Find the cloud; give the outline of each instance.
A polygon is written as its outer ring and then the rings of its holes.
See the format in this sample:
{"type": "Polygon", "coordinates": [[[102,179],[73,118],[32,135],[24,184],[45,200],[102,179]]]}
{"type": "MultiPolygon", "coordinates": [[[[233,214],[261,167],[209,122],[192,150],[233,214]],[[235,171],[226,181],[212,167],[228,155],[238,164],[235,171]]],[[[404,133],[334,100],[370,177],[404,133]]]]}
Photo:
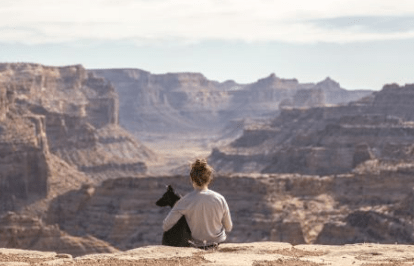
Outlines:
{"type": "Polygon", "coordinates": [[[342,30],[344,29],[351,28],[357,29],[364,32],[389,33],[394,33],[409,32],[414,30],[414,15],[412,16],[359,16],[341,17],[308,21],[314,23],[319,27],[323,27],[327,28],[332,29],[338,28],[342,30]]]}
{"type": "Polygon", "coordinates": [[[108,41],[125,40],[141,44],[168,43],[190,43],[208,40],[233,40],[249,42],[259,42],[278,41],[298,43],[333,42],[338,43],[357,42],[374,40],[405,39],[414,38],[414,0],[316,0],[312,1],[304,0],[277,1],[269,0],[197,0],[97,0],[93,1],[75,0],[37,0],[3,0],[0,9],[0,42],[15,42],[32,44],[45,43],[75,42],[85,40],[108,41]]]}

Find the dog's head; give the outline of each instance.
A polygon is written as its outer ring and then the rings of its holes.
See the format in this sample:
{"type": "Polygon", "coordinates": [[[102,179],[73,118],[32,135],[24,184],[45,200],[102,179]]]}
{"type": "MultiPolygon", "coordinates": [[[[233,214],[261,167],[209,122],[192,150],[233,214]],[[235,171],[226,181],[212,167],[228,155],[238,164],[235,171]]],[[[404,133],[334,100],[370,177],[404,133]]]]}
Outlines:
{"type": "Polygon", "coordinates": [[[156,203],[156,205],[162,207],[166,206],[170,206],[172,208],[174,205],[181,197],[179,194],[175,193],[175,192],[171,185],[168,185],[167,190],[163,195],[156,203]]]}

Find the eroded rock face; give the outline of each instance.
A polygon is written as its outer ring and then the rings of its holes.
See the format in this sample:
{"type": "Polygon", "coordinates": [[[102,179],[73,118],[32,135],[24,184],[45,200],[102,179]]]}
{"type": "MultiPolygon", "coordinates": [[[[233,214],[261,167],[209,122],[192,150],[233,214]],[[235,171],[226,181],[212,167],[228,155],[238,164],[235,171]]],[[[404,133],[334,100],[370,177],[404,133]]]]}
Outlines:
{"type": "Polygon", "coordinates": [[[293,102],[292,107],[298,107],[296,108],[305,107],[311,107],[324,106],[326,101],[325,97],[326,97],[324,92],[320,89],[314,89],[310,90],[310,89],[306,90],[302,89],[297,91],[293,98],[293,102]]]}
{"type": "Polygon", "coordinates": [[[414,105],[408,105],[405,101],[414,95],[414,86],[408,85],[402,87],[386,86],[370,100],[366,99],[345,106],[321,107],[306,109],[294,109],[284,108],[279,116],[272,121],[252,128],[246,128],[242,136],[226,146],[213,150],[210,160],[215,168],[220,171],[229,172],[297,173],[323,175],[349,172],[363,162],[377,158],[377,159],[393,161],[397,160],[412,161],[414,158],[411,152],[414,139],[414,123],[411,119],[414,111],[414,105]],[[398,106],[401,99],[402,109],[390,107],[398,106]]]}
{"type": "MultiPolygon", "coordinates": [[[[100,180],[113,177],[118,172],[118,176],[139,174],[145,173],[147,168],[144,161],[156,159],[156,155],[118,125],[119,109],[118,96],[113,87],[109,82],[88,72],[80,65],[61,67],[50,67],[37,64],[20,64],[0,64],[0,80],[5,88],[1,92],[2,99],[12,98],[14,105],[25,113],[25,117],[35,125],[35,133],[37,140],[37,145],[45,152],[49,151],[63,159],[78,169],[85,172],[93,179],[100,180]]],[[[3,100],[0,104],[0,110],[9,110],[9,105],[3,100]]]]}
{"type": "MultiPolygon", "coordinates": [[[[181,176],[171,177],[123,178],[104,181],[100,187],[85,187],[80,190],[70,192],[56,198],[53,202],[48,212],[48,224],[58,224],[61,229],[73,235],[81,236],[89,234],[106,241],[120,249],[129,249],[144,245],[161,243],[162,235],[162,222],[169,211],[169,207],[161,208],[154,204],[165,191],[165,184],[172,184],[177,192],[184,193],[191,191],[191,186],[187,177],[181,176]]],[[[233,233],[229,236],[229,240],[238,242],[249,241],[256,239],[269,239],[269,233],[272,228],[266,221],[270,218],[272,210],[263,199],[266,189],[265,185],[250,178],[241,178],[233,182],[226,178],[217,178],[214,185],[223,188],[227,185],[227,189],[220,190],[231,205],[233,219],[238,225],[233,233]],[[241,186],[249,186],[251,193],[247,199],[236,191],[241,186]],[[253,216],[250,209],[253,205],[255,209],[253,216]]]]}
{"type": "Polygon", "coordinates": [[[345,218],[345,222],[329,223],[325,224],[321,232],[315,242],[317,244],[324,244],[341,245],[355,243],[378,243],[391,244],[395,243],[404,244],[410,244],[414,243],[414,226],[413,224],[389,215],[373,211],[356,211],[351,213],[345,218]]]}
{"type": "Polygon", "coordinates": [[[43,197],[47,195],[48,191],[48,180],[50,173],[46,160],[48,149],[47,140],[45,136],[44,121],[43,117],[19,110],[15,109],[12,89],[0,82],[0,202],[0,213],[14,209],[18,199],[27,199],[32,195],[43,197]]]}
{"type": "MultiPolygon", "coordinates": [[[[210,188],[222,194],[228,202],[234,226],[233,230],[228,235],[228,242],[276,241],[289,242],[294,244],[307,243],[335,244],[360,242],[366,239],[381,243],[410,243],[411,239],[398,232],[411,232],[413,226],[412,222],[404,219],[402,214],[391,212],[411,194],[414,183],[411,172],[400,171],[407,168],[385,169],[377,173],[369,172],[365,173],[319,177],[320,176],[302,176],[297,174],[273,175],[260,174],[220,175],[216,177],[210,188]],[[358,224],[361,219],[376,221],[372,225],[364,227],[358,224]],[[375,231],[376,239],[369,236],[375,231]]],[[[80,236],[90,235],[108,242],[115,247],[123,250],[150,244],[160,244],[162,237],[162,222],[171,209],[158,207],[154,204],[165,191],[165,186],[171,183],[178,192],[185,194],[192,190],[187,176],[169,177],[125,178],[107,180],[100,186],[85,186],[79,190],[74,190],[56,198],[50,206],[47,215],[47,224],[58,224],[61,229],[73,235],[80,236]]]]}
{"type": "Polygon", "coordinates": [[[131,135],[118,125],[118,99],[113,87],[106,81],[87,73],[82,66],[50,67],[34,64],[0,64],[0,215],[4,215],[0,220],[1,247],[58,251],[78,255],[100,252],[112,252],[117,250],[110,245],[92,236],[74,237],[62,231],[54,225],[44,225],[40,218],[48,208],[49,202],[58,195],[74,189],[79,189],[82,184],[95,183],[101,180],[123,176],[135,176],[146,172],[145,160],[157,157],[154,153],[139,142],[131,135]],[[12,213],[7,215],[7,211],[13,211],[19,214],[12,213]]]}
{"type": "Polygon", "coordinates": [[[0,217],[0,235],[1,233],[0,244],[0,248],[14,248],[47,251],[51,251],[70,254],[74,256],[78,256],[93,253],[111,253],[119,251],[107,243],[92,236],[78,237],[71,236],[60,230],[58,226],[52,225],[45,225],[40,219],[23,215],[18,215],[12,212],[10,212],[0,217]]]}
{"type": "Polygon", "coordinates": [[[220,129],[232,121],[255,117],[272,117],[279,109],[279,105],[284,106],[310,107],[341,102],[345,103],[369,95],[371,91],[348,91],[340,88],[339,84],[330,79],[318,83],[301,84],[295,79],[281,79],[274,74],[250,84],[239,84],[230,80],[221,83],[209,80],[200,73],[178,73],[156,74],[137,69],[108,69],[106,70],[89,70],[94,74],[104,77],[113,83],[120,97],[120,124],[132,132],[186,132],[190,131],[199,133],[207,130],[210,134],[220,129]]]}
{"type": "Polygon", "coordinates": [[[24,101],[36,106],[40,106],[52,113],[56,113],[67,114],[73,116],[84,117],[86,121],[97,127],[112,123],[117,123],[118,119],[118,99],[113,87],[104,79],[95,77],[87,72],[81,65],[77,65],[64,67],[49,67],[38,64],[18,63],[12,64],[2,63],[0,67],[1,82],[8,87],[15,93],[16,101],[24,101]]]}

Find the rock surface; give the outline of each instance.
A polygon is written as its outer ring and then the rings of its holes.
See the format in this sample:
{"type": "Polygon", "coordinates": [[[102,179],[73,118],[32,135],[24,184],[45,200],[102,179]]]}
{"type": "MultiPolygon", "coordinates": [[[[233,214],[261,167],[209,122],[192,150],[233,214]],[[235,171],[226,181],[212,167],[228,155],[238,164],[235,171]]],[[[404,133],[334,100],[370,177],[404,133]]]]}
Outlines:
{"type": "Polygon", "coordinates": [[[178,132],[185,133],[189,131],[200,133],[208,130],[210,134],[219,130],[233,120],[242,119],[249,117],[272,117],[279,109],[279,104],[289,102],[295,106],[306,107],[328,104],[346,103],[369,95],[372,91],[350,91],[340,88],[339,84],[329,78],[316,84],[301,84],[295,79],[281,79],[274,74],[250,84],[239,84],[231,80],[223,82],[211,81],[199,73],[178,73],[156,74],[137,69],[102,69],[100,70],[90,70],[91,73],[104,77],[112,82],[119,95],[120,103],[120,124],[132,132],[178,132]]]}
{"type": "MultiPolygon", "coordinates": [[[[50,67],[37,64],[18,63],[14,64],[0,64],[1,107],[3,120],[2,124],[5,129],[0,132],[0,138],[5,150],[2,155],[7,153],[7,145],[16,145],[11,142],[32,144],[40,155],[31,155],[35,151],[26,151],[30,148],[22,148],[23,155],[14,152],[14,156],[21,156],[12,161],[25,161],[40,168],[30,170],[30,166],[18,167],[21,171],[34,172],[38,176],[47,176],[47,166],[33,160],[46,160],[40,158],[49,151],[67,162],[79,170],[85,172],[93,179],[99,180],[111,177],[116,171],[120,176],[141,173],[145,173],[147,168],[145,161],[156,160],[156,155],[118,125],[119,110],[118,97],[112,85],[107,81],[88,72],[80,65],[61,67],[50,67]],[[110,167],[111,173],[105,173],[110,167]]],[[[37,185],[43,184],[41,179],[37,185]]]]}
{"type": "Polygon", "coordinates": [[[414,140],[414,106],[406,101],[414,97],[414,85],[407,85],[400,87],[393,85],[387,85],[373,96],[347,105],[326,107],[318,107],[307,109],[296,109],[284,108],[279,116],[272,120],[252,127],[245,128],[242,136],[226,146],[213,149],[210,160],[216,170],[223,172],[295,173],[324,175],[350,172],[360,164],[370,160],[376,159],[395,162],[400,161],[412,162],[414,159],[412,151],[412,144],[414,140]]]}
{"type": "Polygon", "coordinates": [[[301,266],[333,265],[338,266],[369,266],[380,265],[389,266],[393,265],[404,266],[409,266],[413,264],[414,260],[413,252],[414,246],[408,245],[382,245],[370,243],[340,246],[318,245],[299,245],[293,246],[287,243],[267,242],[259,243],[233,244],[221,244],[217,250],[207,251],[191,248],[181,248],[161,246],[149,246],[111,254],[103,254],[89,255],[73,258],[69,255],[52,252],[41,252],[13,249],[0,249],[0,265],[110,265],[136,265],[140,266],[149,265],[164,265],[168,266],[179,265],[187,266],[200,265],[226,265],[249,266],[268,266],[272,265],[301,266]]]}
{"type": "MultiPolygon", "coordinates": [[[[216,255],[193,255],[191,248],[183,250],[158,246],[136,251],[135,255],[92,256],[74,260],[68,255],[58,255],[51,264],[78,263],[82,265],[129,263],[123,259],[139,258],[138,264],[182,265],[207,264],[217,265],[243,255],[245,265],[300,265],[302,253],[288,244],[247,243],[257,241],[276,241],[293,243],[348,244],[357,242],[400,243],[413,244],[414,225],[412,221],[414,134],[413,110],[414,86],[386,85],[382,91],[346,105],[332,106],[355,97],[366,96],[369,92],[349,93],[329,78],[317,84],[300,84],[297,80],[280,79],[273,74],[252,84],[238,84],[233,81],[219,82],[210,81],[200,74],[184,73],[156,75],[140,70],[85,70],[82,66],[48,67],[36,64],[0,64],[0,225],[2,246],[56,251],[75,256],[92,252],[112,252],[159,244],[162,236],[161,224],[170,209],[155,207],[155,201],[164,193],[165,185],[171,184],[183,194],[192,190],[188,181],[188,167],[174,162],[175,170],[169,165],[164,169],[168,176],[146,175],[148,166],[158,156],[134,138],[132,134],[159,131],[156,136],[160,150],[174,155],[182,153],[191,158],[189,149],[175,142],[175,153],[168,150],[166,135],[175,133],[189,146],[201,139],[198,134],[218,133],[203,139],[201,155],[210,150],[212,138],[225,145],[231,139],[238,138],[229,144],[214,149],[209,160],[219,172],[211,188],[223,194],[228,201],[235,225],[227,241],[246,244],[224,244],[216,255]],[[171,254],[160,259],[156,252],[171,254]],[[98,75],[113,81],[114,87],[98,75]],[[126,132],[121,126],[127,126],[133,133],[126,132]],[[190,254],[181,260],[177,254],[190,254]]],[[[350,264],[380,262],[370,258],[395,259],[384,252],[360,253],[347,249],[350,264]]],[[[306,260],[303,265],[316,265],[325,263],[318,260],[306,260]]],[[[0,258],[6,260],[18,257],[0,254],[0,258]]],[[[47,263],[47,260],[30,260],[26,263],[47,263]]],[[[411,256],[397,263],[412,263],[411,256]]],[[[346,255],[336,250],[333,254],[346,255]]]]}
{"type": "Polygon", "coordinates": [[[29,216],[22,215],[18,215],[12,212],[9,212],[0,219],[0,232],[1,236],[0,243],[0,248],[14,248],[45,251],[53,251],[63,253],[68,253],[74,256],[83,255],[93,253],[107,253],[116,252],[117,250],[107,243],[92,236],[80,237],[75,237],[67,234],[59,229],[59,227],[52,225],[45,225],[40,219],[29,216]]]}
{"type": "Polygon", "coordinates": [[[123,176],[136,176],[147,171],[146,161],[156,160],[155,154],[118,125],[118,96],[109,82],[86,71],[82,66],[52,67],[35,64],[22,63],[10,64],[0,64],[0,210],[1,246],[6,247],[17,247],[44,250],[63,250],[72,254],[84,254],[96,252],[108,252],[117,250],[101,240],[89,236],[77,237],[71,236],[56,227],[43,225],[41,217],[49,207],[49,202],[55,197],[70,190],[81,188],[82,184],[97,183],[101,180],[123,176]],[[9,216],[7,211],[12,211],[19,214],[9,216]]]}
{"type": "MultiPolygon", "coordinates": [[[[405,243],[409,244],[414,242],[414,224],[406,213],[401,213],[401,206],[409,204],[414,186],[412,166],[401,166],[397,169],[384,168],[377,173],[363,172],[345,175],[320,176],[303,176],[295,174],[258,174],[220,175],[215,178],[211,188],[226,197],[234,223],[234,229],[228,236],[229,242],[278,241],[289,242],[295,244],[309,243],[332,244],[347,244],[368,241],[383,243],[405,243]]],[[[170,184],[183,194],[192,191],[187,176],[153,177],[111,179],[104,182],[99,186],[86,186],[79,190],[73,190],[55,198],[51,204],[45,221],[49,224],[58,224],[61,229],[73,235],[84,236],[89,234],[108,242],[115,247],[124,250],[146,245],[161,243],[162,233],[162,222],[170,208],[159,208],[154,204],[165,191],[165,185],[170,184]]]]}

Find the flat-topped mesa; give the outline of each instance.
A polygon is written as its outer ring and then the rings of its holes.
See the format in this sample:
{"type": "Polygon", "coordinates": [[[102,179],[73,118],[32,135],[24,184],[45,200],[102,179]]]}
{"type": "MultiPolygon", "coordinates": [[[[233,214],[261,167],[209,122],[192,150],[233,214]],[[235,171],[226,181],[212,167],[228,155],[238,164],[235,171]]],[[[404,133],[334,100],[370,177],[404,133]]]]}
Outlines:
{"type": "Polygon", "coordinates": [[[178,88],[181,89],[183,88],[192,89],[200,87],[207,88],[214,88],[213,82],[209,81],[205,76],[200,73],[195,73],[184,72],[180,73],[154,74],[152,75],[150,81],[163,87],[169,90],[173,90],[178,88]]]}
{"type": "Polygon", "coordinates": [[[53,112],[82,117],[88,122],[97,127],[118,123],[118,100],[114,89],[110,83],[101,78],[96,77],[89,73],[80,65],[60,67],[53,67],[36,64],[22,63],[10,64],[0,64],[0,74],[2,83],[8,85],[15,92],[18,103],[26,102],[28,104],[41,106],[49,112],[53,112]]]}
{"type": "Polygon", "coordinates": [[[407,84],[404,86],[400,86],[397,84],[389,84],[385,85],[381,91],[375,94],[373,105],[376,112],[386,113],[389,115],[397,116],[402,118],[406,120],[414,121],[414,84],[407,84]]]}
{"type": "Polygon", "coordinates": [[[233,101],[243,103],[241,102],[246,102],[250,105],[254,106],[257,105],[259,106],[264,103],[272,103],[276,108],[273,108],[273,111],[276,110],[278,105],[283,99],[292,99],[293,95],[295,95],[296,91],[301,88],[301,86],[297,79],[282,79],[278,77],[273,73],[266,78],[260,79],[256,82],[245,85],[244,91],[236,91],[233,101]],[[246,96],[246,92],[248,93],[246,96]]]}

